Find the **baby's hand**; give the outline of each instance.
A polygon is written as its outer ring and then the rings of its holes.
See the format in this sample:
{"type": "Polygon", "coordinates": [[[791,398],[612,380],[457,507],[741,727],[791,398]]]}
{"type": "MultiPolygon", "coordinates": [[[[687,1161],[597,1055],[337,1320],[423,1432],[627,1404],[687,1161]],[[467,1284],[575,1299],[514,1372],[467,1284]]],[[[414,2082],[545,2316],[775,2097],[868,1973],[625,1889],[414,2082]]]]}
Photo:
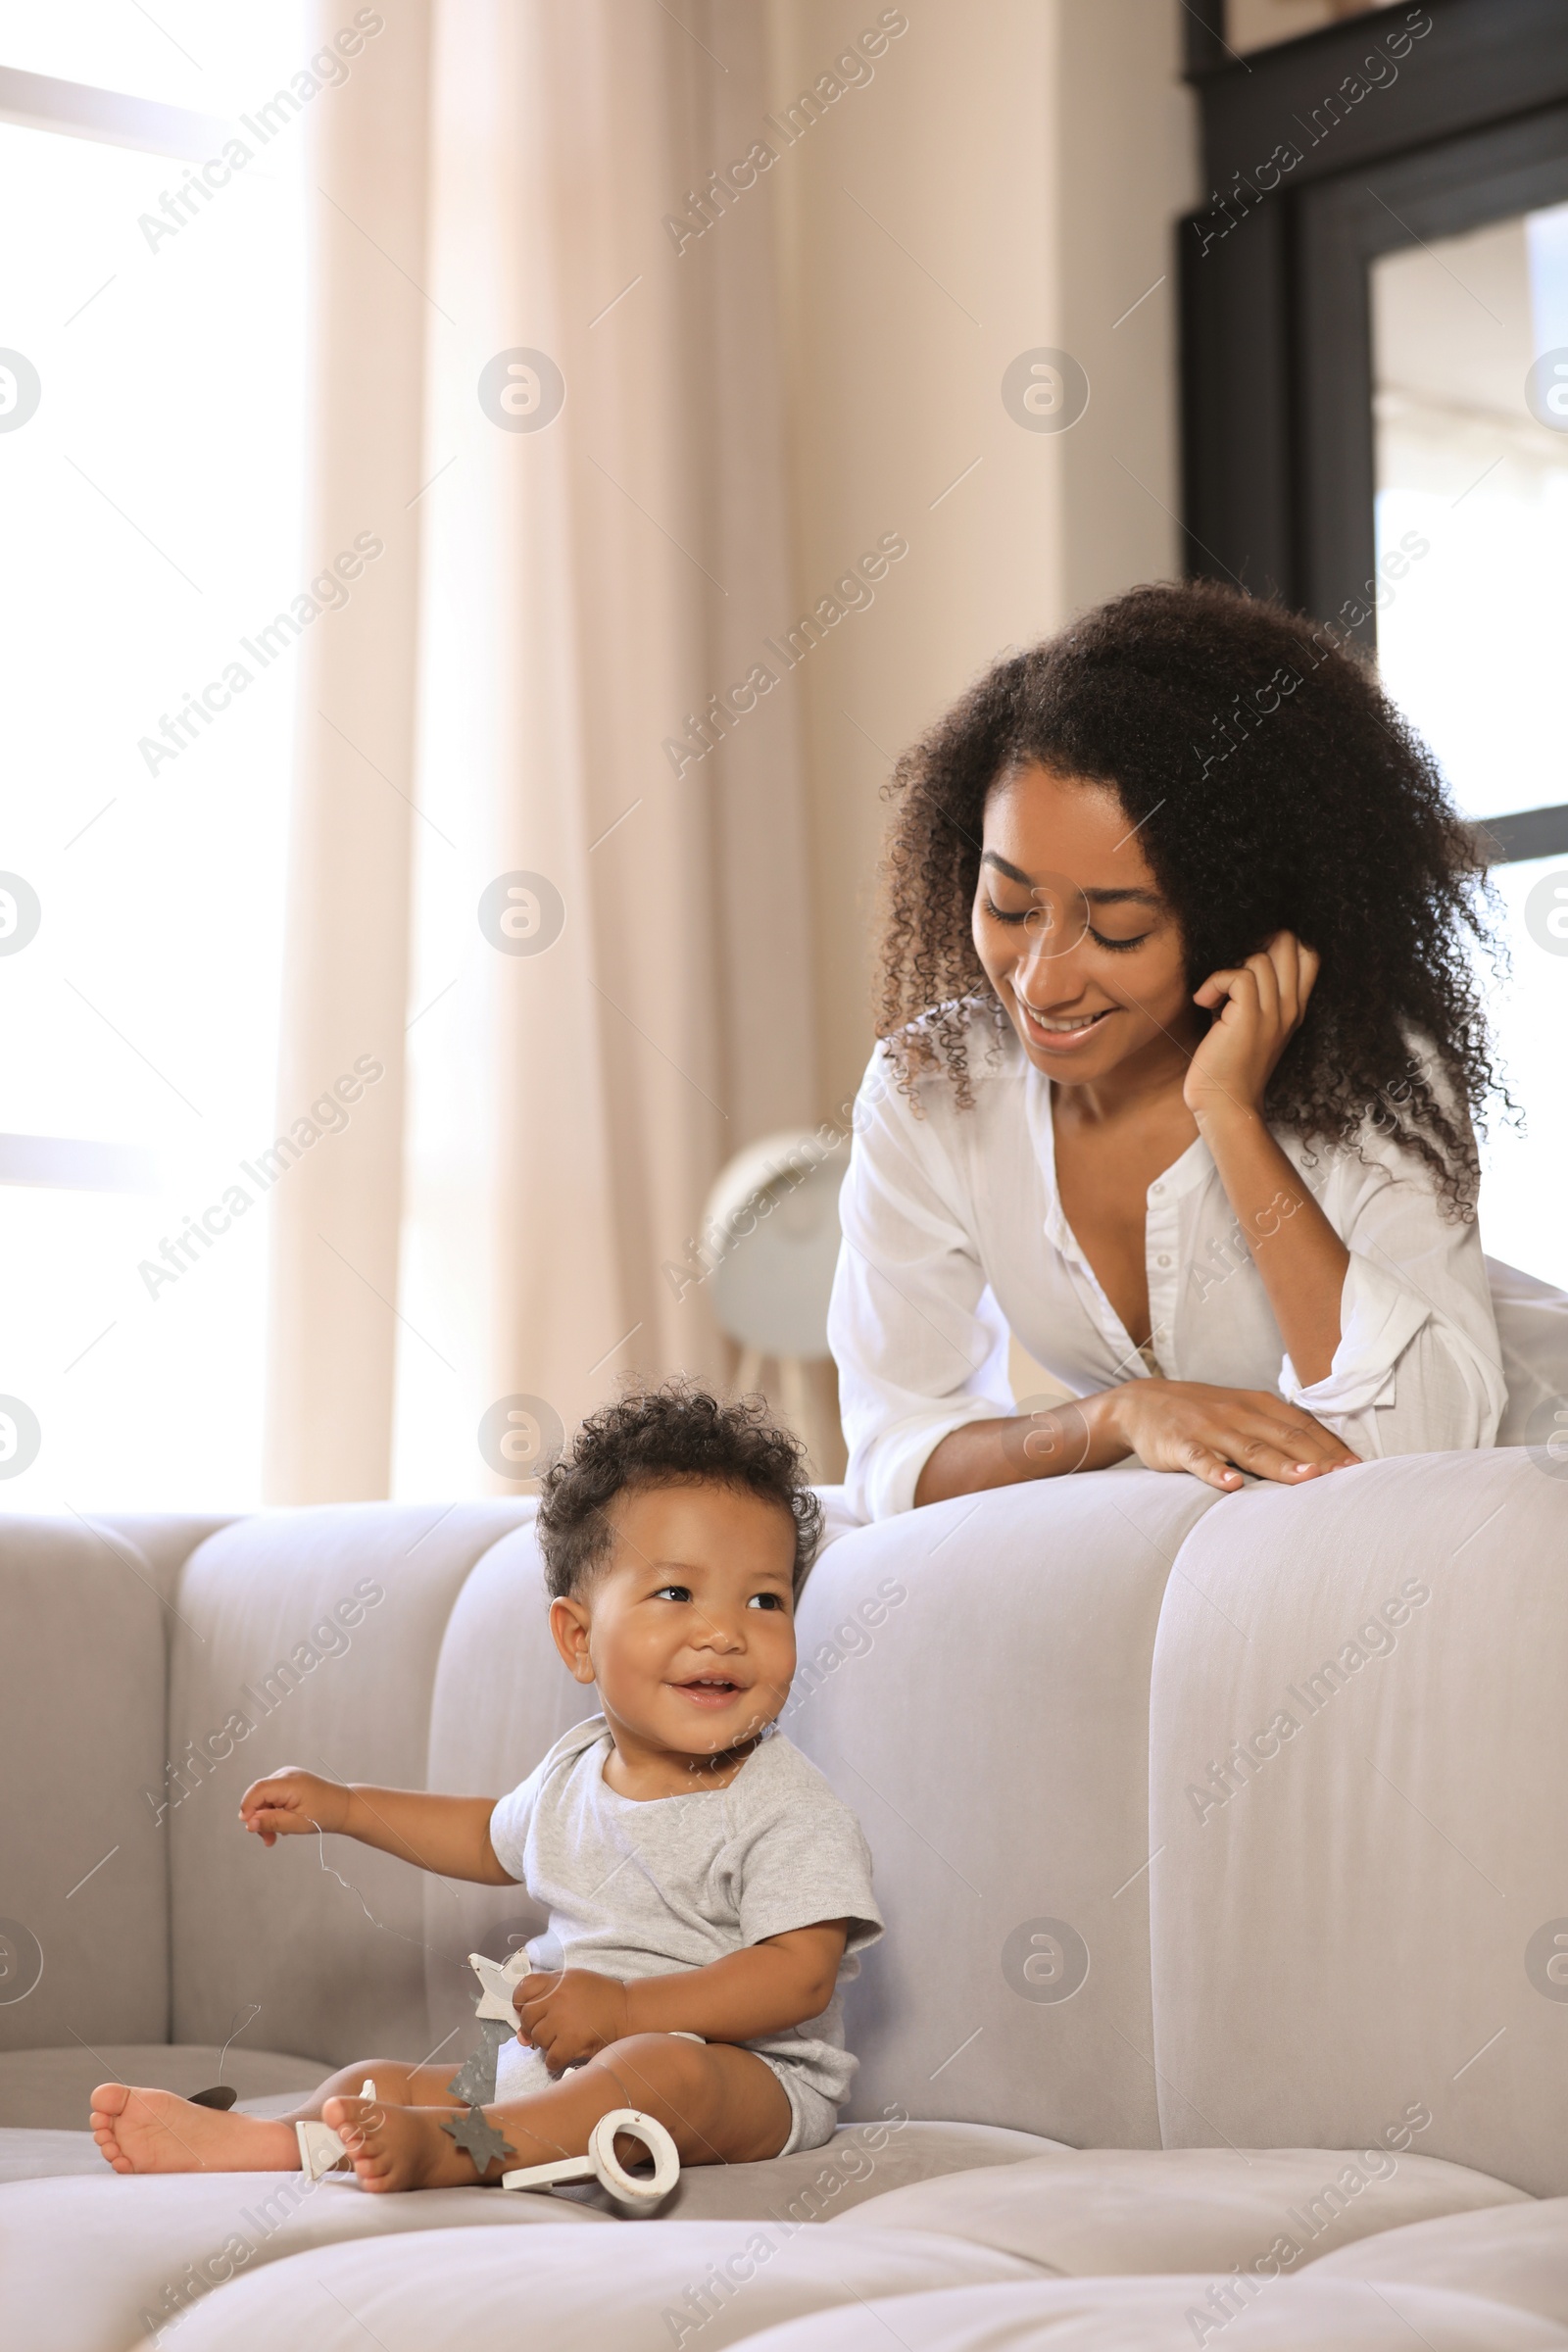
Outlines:
{"type": "Polygon", "coordinates": [[[288,1767],[249,1786],[240,1802],[240,1818],[246,1831],[259,1836],[270,1848],[280,1835],[314,1835],[317,1831],[339,1832],[346,1826],[351,1798],[350,1788],[297,1768],[288,1767]]]}
{"type": "Polygon", "coordinates": [[[628,2033],[625,1986],[619,1982],[583,1969],[527,1974],[518,1984],[513,2000],[519,2017],[521,2037],[542,2051],[552,2074],[559,2074],[567,2066],[591,2057],[628,2033]]]}

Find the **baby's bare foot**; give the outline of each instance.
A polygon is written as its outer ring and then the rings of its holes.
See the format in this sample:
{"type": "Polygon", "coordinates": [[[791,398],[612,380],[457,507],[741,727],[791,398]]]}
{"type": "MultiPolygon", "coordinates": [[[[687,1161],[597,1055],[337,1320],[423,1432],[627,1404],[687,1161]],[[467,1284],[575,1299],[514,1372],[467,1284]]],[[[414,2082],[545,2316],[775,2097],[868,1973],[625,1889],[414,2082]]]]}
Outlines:
{"type": "Polygon", "coordinates": [[[343,2096],[326,2100],[321,2119],[342,2137],[362,2189],[374,2192],[474,2185],[478,2178],[471,2160],[442,2128],[441,2110],[391,2106],[382,2101],[343,2096]]]}
{"type": "Polygon", "coordinates": [[[199,2107],[172,2092],[110,2082],[99,2085],[92,2093],[90,2127],[100,2151],[115,2170],[122,2174],[171,2173],[199,2171],[243,2172],[299,2169],[298,2145],[292,2124],[199,2107]]]}

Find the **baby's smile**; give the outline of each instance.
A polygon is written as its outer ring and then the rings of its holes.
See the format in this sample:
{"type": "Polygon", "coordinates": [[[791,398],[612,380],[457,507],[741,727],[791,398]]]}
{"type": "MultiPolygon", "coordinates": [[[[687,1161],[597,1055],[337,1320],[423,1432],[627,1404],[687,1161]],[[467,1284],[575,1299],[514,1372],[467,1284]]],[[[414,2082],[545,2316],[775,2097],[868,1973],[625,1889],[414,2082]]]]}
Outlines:
{"type": "Polygon", "coordinates": [[[718,1710],[750,1687],[731,1678],[700,1677],[668,1685],[694,1705],[718,1710]]]}

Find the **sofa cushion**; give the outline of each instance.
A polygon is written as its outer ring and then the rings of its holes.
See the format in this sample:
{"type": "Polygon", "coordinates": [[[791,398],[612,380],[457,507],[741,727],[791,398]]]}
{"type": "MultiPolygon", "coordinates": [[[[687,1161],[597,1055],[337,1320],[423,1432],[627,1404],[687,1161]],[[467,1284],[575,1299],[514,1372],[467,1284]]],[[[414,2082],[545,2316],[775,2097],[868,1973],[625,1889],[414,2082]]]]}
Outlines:
{"type": "Polygon", "coordinates": [[[228,1527],[197,1548],[179,1578],[172,1669],[172,1773],[162,1836],[171,1843],[173,2039],[221,2044],[248,2004],[261,2005],[253,2034],[268,2046],[334,2065],[379,2056],[419,2059],[431,2048],[424,1980],[422,1875],[391,1856],[338,1839],[289,1838],[269,1851],[237,1828],[236,1803],[249,1780],[289,1762],[334,1777],[419,1788],[425,1780],[430,1696],[440,1643],[453,1603],[476,1561],[518,1521],[522,1506],[503,1500],[441,1506],[350,1505],[270,1512],[228,1527]]]}
{"type": "Polygon", "coordinates": [[[267,2116],[288,2114],[320,2080],[321,2070],[315,2062],[262,2050],[222,2053],[208,2045],[109,2045],[97,2050],[29,2051],[0,2055],[0,2182],[81,2176],[102,2180],[107,2168],[86,2125],[91,2088],[109,2079],[173,2089],[187,2095],[223,2079],[241,2092],[237,2104],[245,2112],[267,2116]]]}
{"type": "MultiPolygon", "coordinates": [[[[427,1787],[449,1792],[502,1795],[522,1781],[564,1732],[597,1711],[597,1695],[570,1677],[551,1640],[542,1563],[532,1527],[536,1506],[530,1498],[521,1505],[525,1521],[487,1551],[465,1582],[444,1629],[431,1690],[427,1787]]],[[[476,1949],[503,1959],[515,1944],[544,1929],[546,1918],[520,1886],[497,1887],[426,1877],[422,1885],[422,1928],[430,2042],[460,2061],[478,2041],[473,2013],[478,1988],[466,1955],[476,1949]]]]}
{"type": "MultiPolygon", "coordinates": [[[[360,2234],[462,2226],[593,2222],[626,2229],[595,2187],[548,2196],[513,2195],[478,2189],[382,2197],[361,2196],[347,2180],[329,2180],[309,2191],[295,2175],[129,2179],[111,2175],[85,2132],[0,2132],[0,2178],[39,2183],[31,2197],[0,2192],[0,2288],[31,2309],[60,2268],[63,2236],[84,2230],[95,2246],[91,2278],[74,2289],[75,2322],[96,2344],[87,2314],[114,2307],[120,2269],[158,2298],[190,2268],[203,2278],[213,2249],[238,2233],[238,2268],[360,2234]],[[86,2174],[91,2184],[73,2180],[50,2196],[45,2175],[86,2174]]],[[[988,2179],[1007,2164],[1039,2156],[1050,2145],[1033,2136],[983,2126],[911,2122],[897,2128],[844,2127],[824,2148],[760,2164],[689,2168],[656,2222],[757,2220],[790,2233],[806,2223],[824,2221],[898,2184],[984,2165],[988,2179]]],[[[252,2113],[288,2104],[286,2093],[243,2101],[252,2113]]],[[[138,2079],[156,2082],[159,2072],[147,2065],[138,2079]]],[[[298,2067],[299,2061],[273,2060],[271,2068],[298,2067]]],[[[241,2080],[231,2053],[227,2078],[241,2080]]]]}
{"type": "Polygon", "coordinates": [[[1499,2206],[1536,2208],[1521,2191],[1485,2176],[1429,2159],[1381,2157],[1382,2176],[1354,2153],[1320,2150],[1080,2150],[898,2188],[863,2204],[845,2226],[937,2231],[1017,2255],[1042,2269],[1072,2277],[1183,2270],[1264,2269],[1270,2275],[1295,2269],[1351,2241],[1416,2221],[1499,2206]]]}
{"type": "Polygon", "coordinates": [[[90,1524],[113,1539],[125,1539],[145,1562],[160,1595],[168,1602],[175,1598],[179,1577],[191,1553],[206,1540],[235,1522],[236,1513],[199,1515],[144,1511],[94,1514],[90,1524]]]}
{"type": "MultiPolygon", "coordinates": [[[[1177,2352],[1194,2344],[1235,2346],[1237,2352],[1561,2352],[1568,2346],[1568,2330],[1505,2305],[1440,2289],[1326,2278],[1316,2271],[1299,2279],[1283,2281],[1248,2309],[1233,2337],[1223,2332],[1242,2311],[1207,2299],[1208,2280],[1191,2277],[1000,2284],[844,2304],[747,2338],[747,2352],[867,2352],[873,2345],[903,2352],[1177,2352]]],[[[538,2352],[564,2352],[565,2337],[539,2339],[538,2352]]],[[[524,2339],[496,2338],[496,2352],[524,2339]]]]}
{"type": "Polygon", "coordinates": [[[1293,1492],[1262,1487],[1224,1500],[1194,1527],[1168,1590],[1154,1660],[1151,1727],[1152,1894],[1161,2125],[1166,2145],[1416,2145],[1548,2196],[1568,2191],[1568,2106],[1561,2094],[1568,1941],[1568,1711],[1561,1702],[1568,1639],[1568,1486],[1521,1448],[1374,1461],[1293,1492]]]}
{"type": "Polygon", "coordinates": [[[1333,2254],[1323,2268],[1339,2277],[1369,2281],[1407,2280],[1482,2295],[1531,2311],[1568,2328],[1568,2199],[1554,2199],[1414,2223],[1333,2254]]]}
{"type": "MultiPolygon", "coordinates": [[[[1035,2135],[984,2125],[911,2121],[896,2125],[841,2125],[833,2138],[820,2148],[754,2164],[698,2166],[684,2170],[659,2220],[776,2219],[797,2224],[837,2218],[908,2183],[928,2182],[983,2168],[988,2179],[998,2169],[1054,2153],[1069,2158],[1073,2152],[1035,2135]]],[[[609,2199],[596,2187],[572,2192],[574,2200],[610,2214],[609,2199]]]]}
{"type": "Polygon", "coordinates": [[[243,2104],[273,2094],[291,2094],[294,2099],[315,2088],[323,2072],[315,2062],[264,2049],[246,2049],[237,2041],[224,2053],[216,2045],[121,2044],[99,2042],[89,2049],[79,2044],[0,2054],[0,2127],[86,2132],[91,2090],[109,2080],[172,2090],[186,2096],[221,2081],[234,2086],[243,2104]]]}
{"type": "MultiPolygon", "coordinates": [[[[541,2227],[522,2244],[505,2230],[455,2229],[435,2242],[408,2237],[349,2243],[266,2266],[212,2294],[180,2322],[179,2352],[278,2352],[278,2346],[308,2341],[314,2352],[365,2352],[370,2340],[392,2347],[477,2343],[494,2352],[671,2352],[671,2345],[715,2352],[801,2314],[943,2286],[978,2289],[1030,2277],[1027,2266],[985,2248],[904,2232],[844,2231],[751,2222],[668,2223],[602,2230],[588,2244],[579,2231],[541,2227]]],[[[74,2342],[71,2352],[124,2352],[126,2339],[106,2334],[74,2342]]]]}
{"type": "Polygon", "coordinates": [[[1121,1469],[956,1498],[840,1536],[813,1570],[799,1609],[799,1670],[782,1724],[861,1818],[889,1932],[865,1956],[846,1998],[847,2039],[862,2063],[848,2114],[865,2118],[903,2109],[1003,2125],[1077,2144],[1157,2146],[1148,1932],[1148,1684],[1162,1595],[1180,1545],[1219,1498],[1195,1480],[1121,1469]]]}
{"type": "Polygon", "coordinates": [[[89,2177],[101,2176],[105,2166],[90,2133],[76,2130],[0,2128],[0,2184],[74,2176],[89,2177]]]}
{"type": "Polygon", "coordinates": [[[6,1514],[0,1525],[0,1776],[13,1800],[8,1813],[0,1924],[0,2049],[62,2044],[84,2033],[118,2041],[162,2041],[169,2032],[169,1886],[167,1848],[143,1790],[161,1788],[165,1770],[166,1607],[151,1564],[124,1536],[78,1519],[46,1520],[6,1514]]]}
{"type": "MultiPolygon", "coordinates": [[[[121,2177],[101,2167],[97,2178],[27,2180],[0,2187],[0,2311],[7,2317],[7,2341],[31,2352],[122,2352],[223,2281],[287,2256],[347,2239],[456,2230],[468,2242],[487,2229],[545,2228],[556,2236],[587,2227],[613,2238],[613,2226],[560,2200],[473,2188],[373,2196],[361,2193],[348,2176],[331,2176],[309,2185],[298,2173],[121,2177]]],[[[313,2328],[299,2340],[315,2343],[313,2328]]]]}

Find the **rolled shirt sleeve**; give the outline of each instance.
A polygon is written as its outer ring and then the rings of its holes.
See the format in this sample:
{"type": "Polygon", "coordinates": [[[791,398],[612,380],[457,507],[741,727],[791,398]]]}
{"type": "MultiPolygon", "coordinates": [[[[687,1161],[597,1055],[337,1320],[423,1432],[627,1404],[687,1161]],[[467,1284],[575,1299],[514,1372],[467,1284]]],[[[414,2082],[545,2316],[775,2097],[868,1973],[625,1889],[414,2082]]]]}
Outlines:
{"type": "Polygon", "coordinates": [[[1011,1414],[1015,1406],[1007,1374],[1009,1329],[988,1286],[960,1190],[929,1123],[918,1120],[880,1049],[858,1098],[850,1164],[839,1199],[843,1238],[829,1309],[827,1337],[839,1369],[840,1409],[850,1456],[845,1481],[849,1502],[863,1521],[911,1509],[921,1468],[946,1434],[971,1421],[1011,1414]]]}
{"type": "Polygon", "coordinates": [[[1341,1339],[1326,1378],[1303,1385],[1287,1353],[1280,1374],[1281,1395],[1324,1423],[1362,1458],[1492,1446],[1507,1398],[1479,1226],[1445,1216],[1422,1164],[1374,1136],[1363,1137],[1364,1159],[1349,1152],[1335,1155],[1321,1204],[1350,1253],[1341,1298],[1341,1339]]]}

